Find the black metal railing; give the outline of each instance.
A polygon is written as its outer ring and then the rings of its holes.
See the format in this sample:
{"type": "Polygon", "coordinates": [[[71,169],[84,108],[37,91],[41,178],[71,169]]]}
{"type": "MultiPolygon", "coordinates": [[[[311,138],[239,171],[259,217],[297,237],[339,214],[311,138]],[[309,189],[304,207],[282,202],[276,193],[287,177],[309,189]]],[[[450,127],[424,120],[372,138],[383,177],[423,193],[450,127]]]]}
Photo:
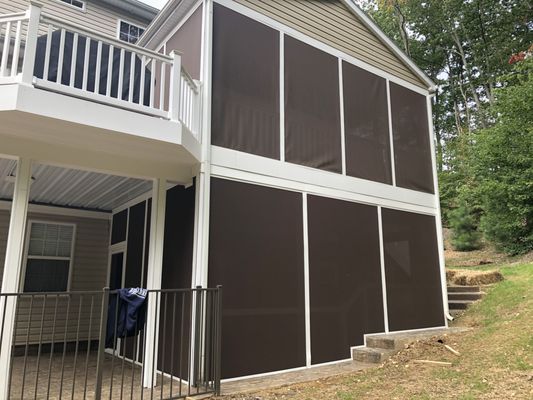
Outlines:
{"type": "Polygon", "coordinates": [[[221,316],[222,288],[198,288],[192,289],[166,289],[146,291],[146,299],[140,311],[125,317],[129,309],[120,300],[119,290],[30,293],[0,293],[0,344],[4,343],[0,350],[10,352],[10,373],[7,390],[9,399],[178,399],[190,396],[220,392],[221,316]],[[4,338],[12,332],[12,339],[9,344],[4,338]]]}

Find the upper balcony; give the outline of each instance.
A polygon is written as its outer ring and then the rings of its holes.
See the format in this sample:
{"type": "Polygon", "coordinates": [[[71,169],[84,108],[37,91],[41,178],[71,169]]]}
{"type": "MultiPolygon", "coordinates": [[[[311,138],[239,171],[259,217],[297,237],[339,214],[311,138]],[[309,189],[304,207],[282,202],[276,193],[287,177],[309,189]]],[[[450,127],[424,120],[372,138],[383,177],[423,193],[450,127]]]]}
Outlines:
{"type": "MultiPolygon", "coordinates": [[[[176,52],[166,55],[120,41],[112,37],[71,25],[42,13],[40,5],[32,3],[28,11],[0,16],[0,109],[2,120],[0,135],[24,135],[24,125],[33,120],[32,131],[40,130],[43,142],[47,142],[46,127],[50,127],[50,138],[62,131],[86,132],[86,143],[104,137],[103,132],[120,133],[124,137],[160,143],[162,147],[174,144],[173,155],[179,158],[183,152],[182,162],[189,165],[199,159],[201,138],[200,131],[201,84],[190,77],[181,64],[181,55],[176,52]],[[79,128],[72,130],[72,123],[79,128]]],[[[139,150],[143,141],[136,144],[139,150]]],[[[99,146],[106,146],[104,139],[99,146]]]]}

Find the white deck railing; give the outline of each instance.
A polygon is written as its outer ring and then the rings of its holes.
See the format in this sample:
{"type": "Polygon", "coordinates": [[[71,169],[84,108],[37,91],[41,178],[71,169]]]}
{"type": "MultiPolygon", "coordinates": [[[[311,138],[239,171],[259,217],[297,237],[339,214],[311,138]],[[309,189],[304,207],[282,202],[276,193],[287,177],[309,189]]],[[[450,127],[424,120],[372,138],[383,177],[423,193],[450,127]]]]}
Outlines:
{"type": "Polygon", "coordinates": [[[136,112],[180,122],[200,141],[200,87],[181,66],[181,54],[173,51],[169,56],[121,41],[113,37],[88,30],[42,14],[40,6],[31,3],[29,11],[0,16],[0,84],[20,82],[47,90],[136,112]]]}

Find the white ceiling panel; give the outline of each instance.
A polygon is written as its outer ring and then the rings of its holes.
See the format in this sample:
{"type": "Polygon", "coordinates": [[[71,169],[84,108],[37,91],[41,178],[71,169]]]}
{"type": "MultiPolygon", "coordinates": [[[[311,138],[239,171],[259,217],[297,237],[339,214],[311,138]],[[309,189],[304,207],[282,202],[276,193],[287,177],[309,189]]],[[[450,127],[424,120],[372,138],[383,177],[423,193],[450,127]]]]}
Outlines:
{"type": "MultiPolygon", "coordinates": [[[[151,190],[152,186],[152,181],[86,171],[64,168],[41,164],[35,164],[32,170],[32,183],[30,193],[30,202],[35,203],[103,211],[110,211],[151,190]]],[[[12,199],[14,187],[14,177],[16,173],[16,161],[0,158],[0,199],[8,200],[12,199]]]]}

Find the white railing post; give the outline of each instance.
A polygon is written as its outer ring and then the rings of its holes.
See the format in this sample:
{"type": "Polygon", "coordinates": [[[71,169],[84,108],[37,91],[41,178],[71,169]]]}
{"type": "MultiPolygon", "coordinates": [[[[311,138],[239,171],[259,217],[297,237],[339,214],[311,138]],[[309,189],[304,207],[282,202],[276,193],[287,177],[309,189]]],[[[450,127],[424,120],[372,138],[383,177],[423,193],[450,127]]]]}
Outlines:
{"type": "Polygon", "coordinates": [[[33,79],[35,58],[37,47],[38,32],[41,16],[42,4],[32,1],[27,12],[28,22],[28,26],[26,40],[26,44],[22,72],[22,82],[28,84],[32,84],[33,79]]]}
{"type": "Polygon", "coordinates": [[[179,120],[180,97],[181,91],[181,73],[182,65],[181,54],[173,50],[170,54],[170,56],[173,59],[171,69],[171,77],[169,87],[169,116],[170,120],[175,121],[179,120]]]}

